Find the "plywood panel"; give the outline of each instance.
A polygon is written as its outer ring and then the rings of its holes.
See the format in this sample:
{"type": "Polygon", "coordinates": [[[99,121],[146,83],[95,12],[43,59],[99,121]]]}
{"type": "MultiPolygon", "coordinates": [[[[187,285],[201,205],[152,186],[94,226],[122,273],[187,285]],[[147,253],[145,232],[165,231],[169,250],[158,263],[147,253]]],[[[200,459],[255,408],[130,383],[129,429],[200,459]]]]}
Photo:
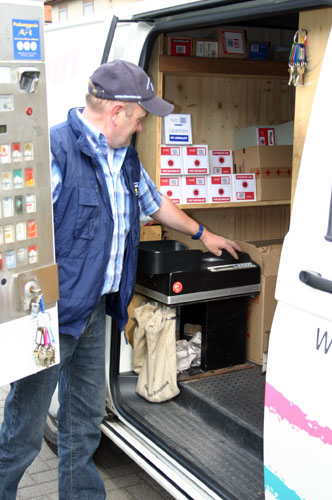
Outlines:
{"type": "Polygon", "coordinates": [[[164,97],[175,104],[175,113],[188,113],[192,115],[193,138],[194,144],[205,143],[211,148],[218,148],[233,149],[233,142],[234,129],[259,124],[265,124],[270,125],[289,121],[293,119],[294,99],[294,92],[284,80],[260,79],[215,78],[211,77],[188,77],[167,75],[165,78],[164,97]]]}
{"type": "Polygon", "coordinates": [[[304,144],[313,101],[323,58],[332,23],[332,8],[314,10],[301,13],[299,19],[299,26],[308,31],[307,48],[306,52],[307,56],[307,64],[304,82],[304,86],[297,86],[296,91],[295,116],[294,139],[293,164],[292,185],[292,201],[293,201],[299,169],[300,169],[301,157],[304,144]]]}
{"type": "MultiPolygon", "coordinates": [[[[190,216],[205,226],[214,233],[219,234],[231,239],[246,240],[253,240],[283,238],[288,231],[290,211],[289,206],[253,207],[235,208],[223,208],[215,209],[186,211],[190,216]]],[[[190,248],[196,248],[204,250],[204,245],[199,241],[195,241],[189,236],[164,228],[167,239],[173,239],[183,242],[190,248]]]]}
{"type": "MultiPolygon", "coordinates": [[[[153,181],[159,186],[159,181],[160,177],[159,172],[159,162],[160,154],[162,118],[153,115],[149,115],[143,122],[143,132],[137,135],[135,146],[139,154],[141,162],[153,181]]],[[[151,59],[151,63],[148,72],[154,87],[155,91],[158,96],[162,96],[163,92],[163,79],[159,69],[158,61],[159,55],[162,49],[160,38],[155,45],[153,54],[151,59]]]]}

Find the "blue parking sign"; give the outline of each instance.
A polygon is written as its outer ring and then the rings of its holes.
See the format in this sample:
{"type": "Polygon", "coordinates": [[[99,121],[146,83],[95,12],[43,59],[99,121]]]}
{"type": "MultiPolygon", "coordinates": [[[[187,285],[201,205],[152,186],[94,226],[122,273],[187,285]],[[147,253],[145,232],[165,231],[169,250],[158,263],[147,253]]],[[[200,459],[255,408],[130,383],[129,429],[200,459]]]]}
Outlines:
{"type": "Polygon", "coordinates": [[[38,20],[28,20],[12,19],[12,31],[13,37],[14,59],[41,60],[40,37],[40,29],[38,20]]]}

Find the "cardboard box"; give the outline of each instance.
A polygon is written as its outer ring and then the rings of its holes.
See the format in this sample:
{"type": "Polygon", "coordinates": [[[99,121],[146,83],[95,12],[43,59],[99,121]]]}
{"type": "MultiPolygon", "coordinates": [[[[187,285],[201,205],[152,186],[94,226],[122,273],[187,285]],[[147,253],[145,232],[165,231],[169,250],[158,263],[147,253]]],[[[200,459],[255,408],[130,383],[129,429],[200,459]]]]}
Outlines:
{"type": "Polygon", "coordinates": [[[233,202],[239,202],[256,201],[256,175],[253,173],[246,173],[242,174],[232,174],[233,194],[233,202]]]}
{"type": "Polygon", "coordinates": [[[175,176],[171,177],[160,177],[160,192],[169,198],[173,203],[177,204],[181,204],[183,199],[182,194],[182,182],[180,176],[175,176]]]}
{"type": "Polygon", "coordinates": [[[246,51],[245,34],[244,30],[228,28],[226,29],[221,29],[218,31],[219,47],[219,58],[235,58],[246,59],[246,51]]]}
{"type": "Polygon", "coordinates": [[[175,56],[186,56],[188,57],[192,55],[192,38],[184,37],[168,36],[167,39],[167,47],[168,55],[175,56]]]}
{"type": "Polygon", "coordinates": [[[256,173],[257,201],[272,200],[290,200],[291,192],[292,162],[292,146],[284,146],[275,146],[271,147],[265,146],[260,146],[250,147],[239,150],[233,152],[236,171],[242,173],[256,173]]]}
{"type": "Polygon", "coordinates": [[[183,161],[182,146],[169,146],[161,145],[160,166],[160,174],[169,176],[176,175],[183,175],[183,161]]]}
{"type": "Polygon", "coordinates": [[[225,203],[233,201],[232,182],[232,175],[219,175],[221,176],[210,175],[208,178],[208,183],[209,203],[225,203]]]}
{"type": "Polygon", "coordinates": [[[189,114],[169,114],[163,118],[163,128],[162,133],[163,143],[167,145],[175,144],[176,145],[187,145],[192,144],[192,138],[191,115],[189,114]]]}
{"type": "Polygon", "coordinates": [[[234,150],[238,149],[256,146],[293,145],[294,125],[294,121],[288,122],[272,126],[264,125],[260,125],[237,129],[234,132],[234,150]]]}
{"type": "Polygon", "coordinates": [[[217,150],[209,150],[210,173],[214,175],[228,175],[233,173],[233,155],[232,150],[225,150],[219,149],[217,150]]]}
{"type": "Polygon", "coordinates": [[[272,47],[272,60],[276,61],[277,62],[288,62],[292,46],[290,45],[277,45],[272,47]]]}
{"type": "Polygon", "coordinates": [[[207,176],[182,176],[182,183],[183,203],[187,204],[208,203],[208,185],[207,176]]]}
{"type": "Polygon", "coordinates": [[[209,174],[209,162],[208,145],[204,144],[203,145],[199,145],[185,146],[183,149],[183,164],[184,166],[183,171],[184,175],[205,175],[209,174]]]}
{"type": "Polygon", "coordinates": [[[242,250],[250,255],[251,259],[259,265],[261,270],[260,289],[259,295],[249,299],[246,350],[246,358],[255,363],[262,365],[263,361],[263,353],[268,352],[268,342],[273,318],[277,302],[274,297],[278,270],[282,245],[282,239],[273,239],[275,240],[253,241],[249,242],[237,241],[242,250]]]}
{"type": "Polygon", "coordinates": [[[218,40],[204,39],[205,40],[198,39],[200,40],[195,40],[195,55],[196,57],[200,57],[217,58],[218,56],[218,40]]]}

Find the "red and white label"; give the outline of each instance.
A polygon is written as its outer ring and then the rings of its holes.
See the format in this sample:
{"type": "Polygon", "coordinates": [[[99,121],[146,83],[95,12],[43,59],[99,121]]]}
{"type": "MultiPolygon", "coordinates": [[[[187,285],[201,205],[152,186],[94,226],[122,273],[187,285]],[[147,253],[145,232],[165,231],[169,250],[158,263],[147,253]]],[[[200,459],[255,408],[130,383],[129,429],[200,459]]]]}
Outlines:
{"type": "Polygon", "coordinates": [[[174,283],[172,288],[174,293],[176,293],[177,294],[182,292],[183,288],[183,284],[179,281],[178,281],[174,283]]]}
{"type": "Polygon", "coordinates": [[[273,127],[269,128],[265,128],[259,127],[257,129],[257,145],[262,146],[274,146],[275,144],[275,130],[273,127]]]}
{"type": "Polygon", "coordinates": [[[233,201],[256,201],[256,175],[253,173],[246,174],[233,174],[233,201]]]}

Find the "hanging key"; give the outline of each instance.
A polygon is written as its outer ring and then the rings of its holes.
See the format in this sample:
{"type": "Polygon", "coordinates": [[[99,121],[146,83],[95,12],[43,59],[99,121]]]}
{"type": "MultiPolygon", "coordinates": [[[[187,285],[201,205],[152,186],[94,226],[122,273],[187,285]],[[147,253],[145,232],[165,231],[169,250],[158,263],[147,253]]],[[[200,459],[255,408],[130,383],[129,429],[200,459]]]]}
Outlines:
{"type": "Polygon", "coordinates": [[[298,78],[297,85],[304,85],[304,81],[305,65],[301,65],[301,63],[298,68],[298,78]]]}
{"type": "Polygon", "coordinates": [[[46,348],[46,361],[47,367],[51,366],[55,361],[55,350],[54,346],[50,345],[49,344],[46,348]]]}
{"type": "Polygon", "coordinates": [[[288,85],[292,85],[293,84],[294,72],[294,65],[293,63],[289,63],[288,67],[289,65],[288,71],[290,76],[289,77],[288,85]]]}

